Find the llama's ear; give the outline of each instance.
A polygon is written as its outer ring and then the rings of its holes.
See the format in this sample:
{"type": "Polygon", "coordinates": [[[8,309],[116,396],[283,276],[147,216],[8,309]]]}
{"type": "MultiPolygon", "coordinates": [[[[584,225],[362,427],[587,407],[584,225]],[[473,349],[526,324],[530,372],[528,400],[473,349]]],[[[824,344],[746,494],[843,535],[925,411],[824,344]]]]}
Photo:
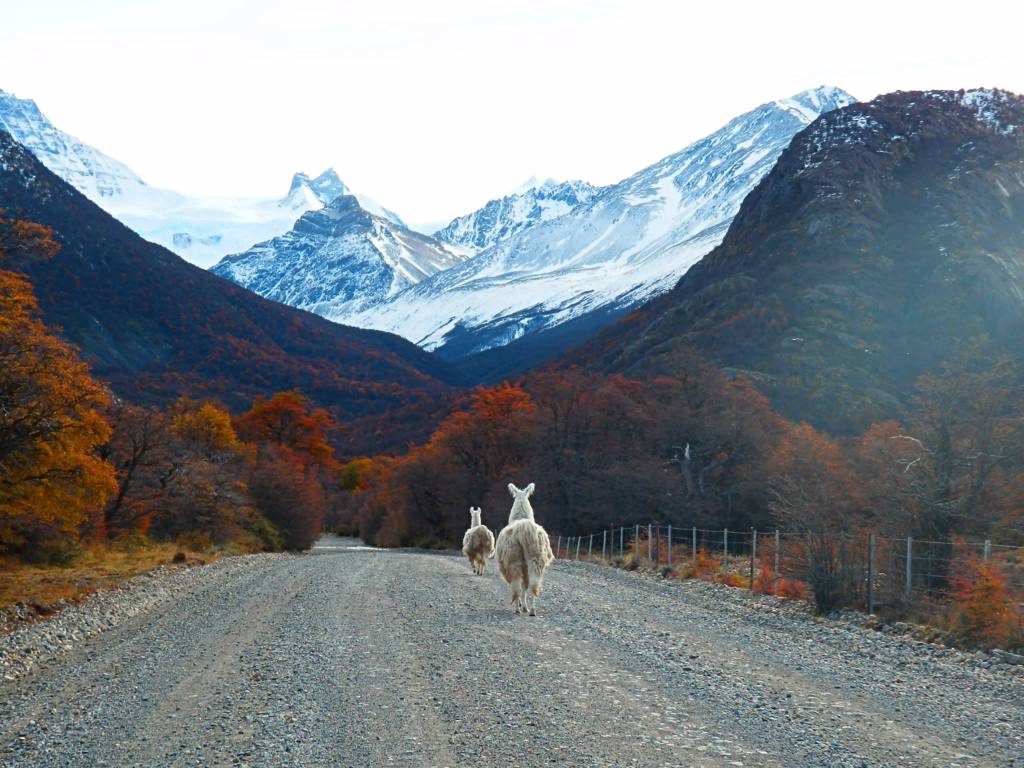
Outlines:
{"type": "Polygon", "coordinates": [[[514,484],[510,483],[507,486],[511,496],[515,498],[517,491],[518,490],[514,484]]]}
{"type": "Polygon", "coordinates": [[[529,497],[532,495],[535,489],[535,485],[534,483],[530,483],[525,490],[526,496],[529,497]]]}

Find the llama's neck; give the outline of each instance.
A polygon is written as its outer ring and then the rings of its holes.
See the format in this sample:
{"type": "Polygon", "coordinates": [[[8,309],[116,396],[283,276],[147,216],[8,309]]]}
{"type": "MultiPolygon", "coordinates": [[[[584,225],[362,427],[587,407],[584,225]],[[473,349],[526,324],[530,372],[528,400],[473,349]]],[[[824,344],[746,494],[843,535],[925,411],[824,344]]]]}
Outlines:
{"type": "Polygon", "coordinates": [[[531,505],[527,499],[518,498],[514,501],[509,518],[509,522],[521,519],[525,519],[534,520],[534,512],[531,505]]]}
{"type": "Polygon", "coordinates": [[[476,527],[481,525],[481,513],[471,513],[471,527],[476,527]]]}

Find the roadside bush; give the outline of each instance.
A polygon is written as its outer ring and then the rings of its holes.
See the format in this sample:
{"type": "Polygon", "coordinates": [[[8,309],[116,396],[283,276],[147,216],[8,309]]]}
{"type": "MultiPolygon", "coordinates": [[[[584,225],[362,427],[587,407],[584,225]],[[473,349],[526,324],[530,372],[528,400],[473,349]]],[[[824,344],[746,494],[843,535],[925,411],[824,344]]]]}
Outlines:
{"type": "Polygon", "coordinates": [[[294,460],[287,450],[266,449],[252,468],[249,484],[250,493],[255,507],[282,534],[284,548],[291,550],[305,550],[313,545],[321,533],[325,510],[323,487],[316,475],[317,467],[305,467],[294,460]]]}
{"type": "Polygon", "coordinates": [[[35,565],[52,565],[66,567],[70,566],[78,559],[82,552],[82,547],[78,540],[70,535],[57,535],[53,536],[42,536],[29,541],[20,556],[23,562],[35,565]]]}
{"type": "Polygon", "coordinates": [[[176,544],[183,549],[195,552],[204,552],[212,549],[213,543],[209,535],[203,531],[188,531],[178,535],[175,540],[176,544]]]}
{"type": "Polygon", "coordinates": [[[1012,602],[1005,577],[996,563],[970,558],[964,568],[954,579],[954,592],[956,600],[953,613],[953,627],[969,644],[984,648],[1006,647],[1019,631],[1021,624],[1020,608],[1012,602]]]}
{"type": "Polygon", "coordinates": [[[779,580],[778,591],[778,596],[789,599],[802,600],[807,600],[807,585],[803,582],[798,580],[783,578],[779,580]]]}

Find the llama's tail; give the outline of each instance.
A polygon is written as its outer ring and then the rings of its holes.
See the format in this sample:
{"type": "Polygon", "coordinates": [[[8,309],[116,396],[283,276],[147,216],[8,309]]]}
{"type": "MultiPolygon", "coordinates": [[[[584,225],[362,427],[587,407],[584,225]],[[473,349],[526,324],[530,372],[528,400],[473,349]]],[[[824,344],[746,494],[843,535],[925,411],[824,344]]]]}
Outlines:
{"type": "Polygon", "coordinates": [[[493,559],[495,555],[495,537],[493,533],[490,529],[487,529],[489,534],[488,539],[488,550],[486,553],[486,558],[493,559]]]}

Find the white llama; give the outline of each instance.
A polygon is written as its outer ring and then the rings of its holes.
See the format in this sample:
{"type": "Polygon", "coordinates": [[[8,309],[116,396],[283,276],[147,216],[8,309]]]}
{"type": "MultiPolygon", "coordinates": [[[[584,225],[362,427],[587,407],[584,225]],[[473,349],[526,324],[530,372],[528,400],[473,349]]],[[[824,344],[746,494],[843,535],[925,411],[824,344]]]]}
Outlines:
{"type": "Polygon", "coordinates": [[[509,516],[509,524],[517,520],[522,519],[534,520],[534,512],[528,498],[534,493],[535,486],[532,482],[524,489],[518,489],[514,484],[509,483],[507,487],[514,501],[509,516]]]}
{"type": "Polygon", "coordinates": [[[469,560],[474,573],[478,575],[483,574],[486,568],[486,559],[494,556],[495,546],[495,540],[493,534],[481,521],[482,509],[470,507],[471,523],[470,527],[464,534],[462,550],[469,560]]]}
{"type": "Polygon", "coordinates": [[[527,500],[534,488],[532,482],[526,489],[521,490],[510,484],[509,489],[515,499],[510,517],[510,523],[499,533],[495,551],[499,571],[511,589],[513,605],[517,613],[526,612],[536,617],[536,607],[542,590],[544,571],[554,559],[548,535],[544,529],[535,522],[532,508],[527,500]]]}

